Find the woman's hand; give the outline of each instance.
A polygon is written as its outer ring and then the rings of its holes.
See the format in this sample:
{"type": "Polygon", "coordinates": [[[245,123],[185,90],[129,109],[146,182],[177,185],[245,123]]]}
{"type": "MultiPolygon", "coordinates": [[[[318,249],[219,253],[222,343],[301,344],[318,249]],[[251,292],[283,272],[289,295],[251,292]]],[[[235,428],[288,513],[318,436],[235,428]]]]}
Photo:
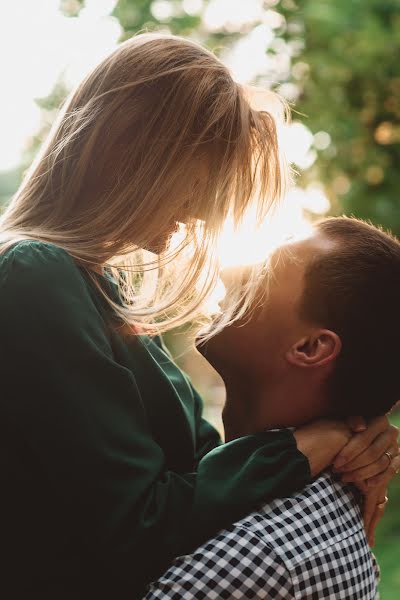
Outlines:
{"type": "Polygon", "coordinates": [[[355,432],[351,439],[335,459],[333,466],[336,471],[342,473],[342,482],[354,482],[364,492],[363,481],[369,487],[373,485],[382,486],[387,480],[387,475],[390,475],[389,480],[393,477],[398,468],[396,457],[399,453],[398,439],[399,429],[389,423],[387,416],[374,418],[367,424],[360,418],[349,419],[348,424],[355,432]]]}
{"type": "Polygon", "coordinates": [[[400,471],[400,459],[398,441],[398,428],[390,424],[387,417],[381,417],[371,420],[368,426],[362,418],[356,417],[348,420],[348,424],[355,433],[351,440],[335,459],[334,467],[336,471],[343,472],[342,481],[355,483],[364,495],[363,510],[363,518],[369,546],[375,546],[375,530],[380,520],[384,515],[387,499],[387,488],[394,475],[400,471]]]}
{"type": "Polygon", "coordinates": [[[364,495],[363,516],[366,533],[370,546],[374,545],[376,528],[385,511],[388,485],[390,481],[400,470],[400,456],[398,442],[399,429],[389,423],[387,417],[379,417],[371,420],[368,424],[360,416],[348,419],[347,424],[340,421],[319,420],[298,429],[294,433],[298,448],[309,460],[311,473],[313,478],[333,462],[334,470],[342,473],[342,482],[353,482],[364,495]]]}
{"type": "MultiPolygon", "coordinates": [[[[343,472],[342,481],[353,481],[364,495],[363,508],[363,518],[369,546],[375,546],[375,532],[378,524],[385,512],[387,497],[387,488],[394,475],[400,471],[400,457],[397,441],[398,429],[390,424],[386,416],[371,420],[368,427],[363,419],[357,418],[349,419],[348,423],[353,431],[357,433],[342,452],[346,461],[346,454],[351,446],[358,448],[364,447],[366,454],[360,453],[357,458],[342,464],[336,470],[343,472]],[[362,474],[370,475],[373,470],[379,473],[366,479],[361,479],[362,474]],[[370,460],[375,460],[367,465],[365,461],[368,456],[370,452],[370,460]],[[387,450],[393,457],[389,462],[390,457],[384,454],[387,450]],[[383,456],[378,455],[383,451],[383,456]],[[353,465],[354,471],[350,470],[353,465]],[[369,441],[369,446],[365,448],[369,441]]],[[[336,459],[340,463],[340,454],[336,459]]]]}
{"type": "Polygon", "coordinates": [[[378,524],[384,514],[387,502],[388,501],[386,484],[368,491],[364,497],[363,502],[363,518],[365,530],[368,542],[372,548],[375,544],[375,531],[378,524]]]}
{"type": "Polygon", "coordinates": [[[367,426],[362,418],[355,418],[349,419],[347,424],[343,422],[325,419],[316,421],[295,430],[294,434],[298,448],[309,460],[311,473],[313,477],[320,473],[323,469],[332,464],[335,470],[342,473],[342,480],[346,482],[353,481],[365,493],[368,488],[375,485],[379,487],[388,482],[398,470],[400,466],[397,457],[399,450],[397,440],[399,428],[389,424],[387,417],[379,417],[371,420],[367,426]],[[392,460],[385,452],[392,456],[392,460]]]}
{"type": "Polygon", "coordinates": [[[312,477],[317,476],[322,470],[331,465],[336,456],[343,448],[347,446],[353,435],[351,428],[344,422],[325,419],[321,419],[296,429],[293,434],[296,440],[299,451],[306,456],[309,462],[312,477]]]}
{"type": "Polygon", "coordinates": [[[400,454],[393,459],[391,466],[384,473],[377,476],[376,481],[368,480],[363,489],[363,484],[359,484],[358,486],[364,494],[363,511],[363,518],[368,541],[371,547],[375,545],[375,531],[379,522],[384,515],[387,501],[388,501],[388,486],[394,475],[400,471],[400,454]]]}

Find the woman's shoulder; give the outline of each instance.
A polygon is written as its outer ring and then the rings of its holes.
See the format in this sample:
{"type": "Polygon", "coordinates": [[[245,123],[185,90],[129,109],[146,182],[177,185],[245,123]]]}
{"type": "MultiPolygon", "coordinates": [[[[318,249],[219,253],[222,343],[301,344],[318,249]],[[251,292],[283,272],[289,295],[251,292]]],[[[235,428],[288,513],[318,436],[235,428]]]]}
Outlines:
{"type": "Polygon", "coordinates": [[[76,344],[85,343],[89,339],[105,353],[109,353],[108,343],[103,332],[104,322],[87,279],[79,266],[71,255],[59,246],[50,243],[32,240],[25,240],[17,242],[0,254],[0,329],[5,337],[13,340],[16,335],[21,343],[31,344],[32,332],[39,331],[41,339],[47,340],[49,336],[59,335],[59,339],[73,339],[76,344]]]}
{"type": "Polygon", "coordinates": [[[44,291],[46,289],[56,290],[66,282],[73,280],[82,280],[79,269],[73,258],[63,248],[51,243],[28,239],[17,241],[0,253],[0,284],[2,288],[14,289],[20,293],[25,292],[34,293],[35,289],[44,291]]]}
{"type": "Polygon", "coordinates": [[[24,262],[35,265],[42,264],[44,265],[54,261],[61,261],[68,257],[72,260],[69,254],[62,248],[53,243],[30,239],[22,239],[11,243],[8,241],[0,244],[0,267],[5,263],[11,264],[15,262],[24,262]],[[2,245],[5,246],[5,250],[2,249],[2,245]]]}

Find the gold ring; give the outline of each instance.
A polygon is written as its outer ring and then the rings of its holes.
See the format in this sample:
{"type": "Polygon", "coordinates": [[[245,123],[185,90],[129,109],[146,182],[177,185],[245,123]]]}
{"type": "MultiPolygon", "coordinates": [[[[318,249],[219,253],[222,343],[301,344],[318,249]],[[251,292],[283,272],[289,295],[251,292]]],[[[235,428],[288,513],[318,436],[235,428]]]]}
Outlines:
{"type": "Polygon", "coordinates": [[[376,504],[376,507],[380,509],[383,509],[387,503],[388,502],[388,498],[386,495],[385,498],[383,502],[376,504]]]}
{"type": "Polygon", "coordinates": [[[389,461],[389,465],[392,461],[393,459],[393,457],[392,453],[388,450],[387,452],[386,450],[384,454],[388,457],[389,461]]]}

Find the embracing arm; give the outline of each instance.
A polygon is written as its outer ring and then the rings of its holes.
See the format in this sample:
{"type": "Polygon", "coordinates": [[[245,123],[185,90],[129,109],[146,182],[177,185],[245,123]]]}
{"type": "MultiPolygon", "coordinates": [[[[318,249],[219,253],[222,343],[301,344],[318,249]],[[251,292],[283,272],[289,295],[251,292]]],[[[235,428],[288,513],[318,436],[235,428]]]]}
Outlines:
{"type": "MultiPolygon", "coordinates": [[[[187,377],[187,382],[190,388],[193,397],[194,405],[195,431],[195,470],[197,470],[198,463],[208,452],[221,445],[222,441],[219,433],[214,426],[203,417],[203,412],[204,404],[202,398],[192,384],[189,378],[187,377]]],[[[162,336],[158,336],[152,339],[156,345],[174,362],[173,356],[165,344],[162,336]]]]}
{"type": "MultiPolygon", "coordinates": [[[[17,424],[30,456],[44,475],[40,480],[49,482],[40,491],[47,502],[64,508],[58,525],[80,550],[108,574],[134,585],[140,579],[145,582],[155,578],[175,556],[192,549],[220,529],[251,510],[259,503],[291,492],[307,483],[310,476],[307,459],[298,450],[291,432],[259,433],[207,451],[217,440],[211,428],[203,420],[198,406],[199,462],[197,472],[177,473],[167,470],[162,448],[154,441],[141,395],[132,372],[115,361],[102,319],[93,302],[81,274],[67,254],[37,243],[19,245],[2,258],[0,277],[0,313],[3,347],[8,349],[0,364],[2,384],[12,383],[13,394],[2,399],[4,412],[17,424]]],[[[27,512],[31,509],[27,498],[27,512]]]]}

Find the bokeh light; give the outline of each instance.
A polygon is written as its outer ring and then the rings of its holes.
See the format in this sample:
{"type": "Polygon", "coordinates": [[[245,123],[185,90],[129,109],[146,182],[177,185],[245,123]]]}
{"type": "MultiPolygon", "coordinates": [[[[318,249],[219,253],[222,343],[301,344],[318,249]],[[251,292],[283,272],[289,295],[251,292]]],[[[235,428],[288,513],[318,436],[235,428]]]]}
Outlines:
{"type": "MultiPolygon", "coordinates": [[[[0,121],[2,133],[2,144],[0,154],[0,171],[9,169],[17,165],[29,140],[40,128],[42,113],[34,99],[48,96],[60,78],[69,90],[76,85],[95,64],[116,47],[122,31],[119,21],[110,15],[117,4],[117,0],[86,0],[81,10],[70,3],[63,2],[64,13],[60,11],[60,0],[43,0],[37,4],[26,0],[20,0],[15,3],[8,3],[0,24],[0,49],[4,55],[13,55],[13,62],[4,62],[2,69],[3,93],[0,99],[0,121]],[[12,25],[18,22],[24,43],[19,42],[12,25]],[[78,15],[72,18],[64,15],[67,8],[78,15]]],[[[238,81],[244,84],[260,82],[263,89],[276,88],[287,100],[294,100],[298,93],[297,84],[287,81],[295,49],[276,34],[287,26],[284,17],[273,8],[276,2],[229,0],[184,0],[180,8],[190,15],[201,15],[203,27],[210,31],[241,31],[242,35],[230,46],[222,49],[221,57],[238,81]]],[[[290,234],[296,234],[305,227],[310,213],[322,214],[330,207],[322,185],[304,190],[294,187],[278,211],[254,233],[255,215],[250,213],[236,232],[231,221],[227,221],[220,248],[222,265],[247,264],[261,260],[290,234]]],[[[331,141],[328,133],[321,131],[313,135],[303,123],[296,121],[279,129],[280,143],[288,159],[296,168],[305,169],[312,165],[316,158],[316,150],[327,148],[331,141]]],[[[166,22],[176,14],[177,4],[166,0],[155,0],[151,5],[151,14],[161,22],[166,22]]],[[[299,76],[309,66],[299,61],[293,68],[299,76]]],[[[387,139],[386,131],[382,128],[376,133],[379,140],[387,139]]],[[[371,169],[365,175],[370,179],[377,179],[377,170],[371,169]]]]}
{"type": "Polygon", "coordinates": [[[72,87],[102,58],[114,48],[121,34],[121,28],[118,21],[109,15],[116,4],[116,0],[87,0],[84,8],[77,18],[69,18],[60,13],[60,0],[42,0],[38,3],[27,0],[18,0],[18,2],[9,2],[1,8],[0,31],[0,52],[3,57],[10,57],[1,63],[2,93],[0,97],[0,127],[2,138],[0,149],[0,171],[10,169],[19,163],[29,138],[39,130],[41,119],[41,112],[34,99],[49,95],[58,79],[62,76],[67,86],[72,87]],[[16,32],[16,24],[18,24],[18,36],[16,32]]]}

